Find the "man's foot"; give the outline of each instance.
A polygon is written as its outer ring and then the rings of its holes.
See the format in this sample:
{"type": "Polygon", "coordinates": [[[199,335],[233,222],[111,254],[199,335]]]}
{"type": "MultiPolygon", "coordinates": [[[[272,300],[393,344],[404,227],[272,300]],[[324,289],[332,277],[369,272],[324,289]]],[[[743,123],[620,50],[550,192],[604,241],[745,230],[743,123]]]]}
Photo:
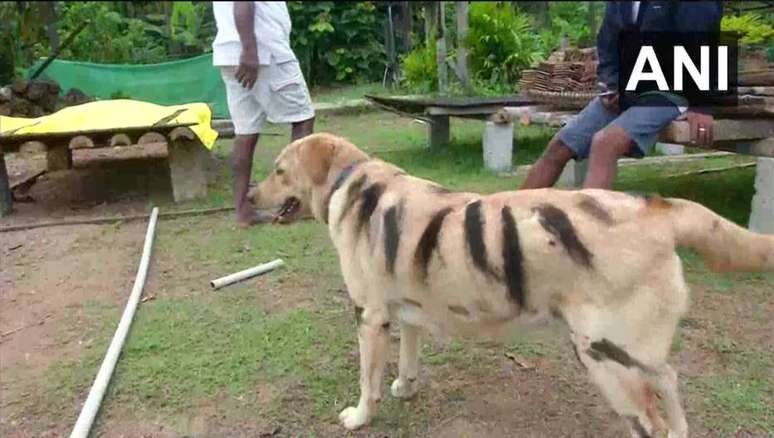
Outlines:
{"type": "Polygon", "coordinates": [[[273,219],[273,215],[266,211],[261,210],[257,211],[251,211],[248,213],[243,215],[237,214],[237,225],[241,228],[248,228],[254,225],[265,223],[271,223],[273,219]]]}

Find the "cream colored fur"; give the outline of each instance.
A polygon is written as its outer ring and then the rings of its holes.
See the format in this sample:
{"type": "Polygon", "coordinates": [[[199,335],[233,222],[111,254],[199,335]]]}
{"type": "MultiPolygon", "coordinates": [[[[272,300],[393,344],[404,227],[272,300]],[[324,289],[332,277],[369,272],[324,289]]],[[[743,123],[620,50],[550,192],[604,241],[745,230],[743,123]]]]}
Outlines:
{"type": "Polygon", "coordinates": [[[552,314],[565,322],[579,359],[614,410],[629,422],[633,436],[665,432],[671,437],[687,437],[687,425],[678,392],[677,375],[666,361],[679,319],[688,310],[689,294],[675,246],[684,245],[698,250],[714,270],[774,271],[774,237],[750,233],[698,204],[686,200],[637,197],[622,193],[599,190],[567,191],[547,189],[489,194],[446,193],[435,183],[404,174],[401,169],[368,156],[344,139],[328,134],[315,134],[290,144],[276,159],[275,170],[257,189],[256,205],[275,209],[291,196],[301,200],[302,210],[288,222],[309,214],[326,223],[339,256],[341,271],[353,303],[362,312],[358,335],[360,350],[360,398],[357,405],[341,411],[340,420],[348,430],[366,425],[376,413],[388,348],[388,323],[397,322],[401,330],[399,376],[390,387],[394,397],[410,397],[416,392],[421,334],[426,331],[449,335],[496,336],[520,321],[552,314]],[[509,242],[504,240],[508,211],[512,216],[518,236],[525,307],[521,308],[509,285],[505,259],[509,242]],[[465,218],[479,201],[482,236],[488,270],[474,262],[465,218]],[[431,221],[441,210],[449,208],[425,265],[418,249],[431,221]],[[375,184],[384,186],[374,210],[362,221],[365,190],[375,184]],[[331,189],[345,168],[358,163],[331,197],[331,189]],[[394,258],[386,255],[391,242],[395,248],[394,258]],[[386,222],[392,213],[392,227],[386,222]]]}

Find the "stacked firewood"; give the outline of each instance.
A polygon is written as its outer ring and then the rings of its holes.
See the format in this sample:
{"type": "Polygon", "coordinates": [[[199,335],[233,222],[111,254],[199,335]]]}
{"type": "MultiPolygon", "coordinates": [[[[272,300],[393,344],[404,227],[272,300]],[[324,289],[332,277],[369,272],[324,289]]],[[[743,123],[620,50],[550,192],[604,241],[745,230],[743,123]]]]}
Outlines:
{"type": "Polygon", "coordinates": [[[596,85],[596,74],[597,60],[595,48],[583,49],[572,48],[555,51],[546,61],[541,62],[533,69],[525,70],[519,83],[521,90],[527,92],[592,92],[596,85]]]}
{"type": "Polygon", "coordinates": [[[49,80],[16,80],[13,84],[0,88],[0,116],[25,117],[38,117],[53,113],[64,107],[89,102],[94,100],[77,89],[71,89],[60,99],[60,87],[57,82],[49,80]]]}

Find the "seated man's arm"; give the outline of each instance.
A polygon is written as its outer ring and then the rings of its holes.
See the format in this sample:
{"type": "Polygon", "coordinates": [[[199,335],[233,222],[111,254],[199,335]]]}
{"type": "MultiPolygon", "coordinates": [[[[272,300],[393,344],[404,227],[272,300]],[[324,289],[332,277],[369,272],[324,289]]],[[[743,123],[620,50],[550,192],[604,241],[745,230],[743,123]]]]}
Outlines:
{"type": "MultiPolygon", "coordinates": [[[[678,33],[719,33],[722,16],[722,1],[698,1],[696,2],[676,2],[676,11],[674,18],[678,33]]],[[[690,107],[686,115],[689,122],[691,134],[691,142],[706,146],[712,145],[712,138],[713,112],[711,107],[690,107]]]]}

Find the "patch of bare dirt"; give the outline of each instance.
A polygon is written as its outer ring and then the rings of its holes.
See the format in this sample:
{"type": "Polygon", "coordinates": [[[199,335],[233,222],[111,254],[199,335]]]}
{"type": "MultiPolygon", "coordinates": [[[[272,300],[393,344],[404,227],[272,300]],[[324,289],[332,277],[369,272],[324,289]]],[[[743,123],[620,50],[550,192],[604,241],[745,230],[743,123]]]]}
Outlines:
{"type": "Polygon", "coordinates": [[[6,416],[10,406],[24,395],[24,388],[39,380],[52,362],[79,357],[88,347],[103,348],[95,345],[89,335],[92,322],[89,317],[87,306],[94,301],[122,308],[132,284],[144,237],[144,224],[134,223],[117,228],[109,226],[78,226],[46,228],[2,234],[1,249],[4,269],[0,270],[0,390],[0,431],[12,425],[6,416]]]}

